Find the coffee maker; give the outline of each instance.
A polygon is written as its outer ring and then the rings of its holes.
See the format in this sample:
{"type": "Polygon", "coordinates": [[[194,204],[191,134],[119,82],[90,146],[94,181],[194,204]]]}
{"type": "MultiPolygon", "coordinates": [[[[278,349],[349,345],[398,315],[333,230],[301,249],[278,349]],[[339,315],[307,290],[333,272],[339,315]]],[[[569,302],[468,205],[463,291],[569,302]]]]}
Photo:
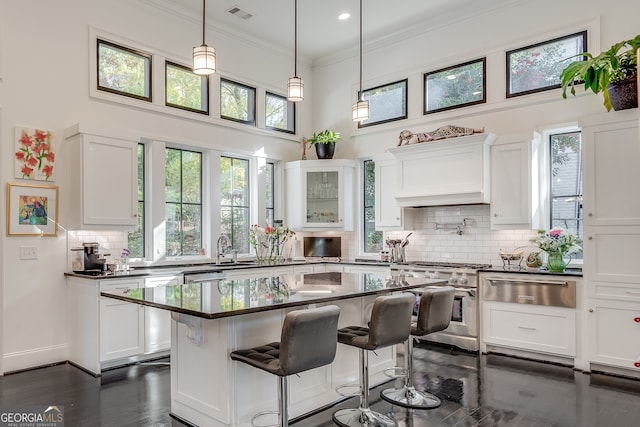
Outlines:
{"type": "Polygon", "coordinates": [[[72,270],[77,273],[82,273],[86,274],[99,273],[103,272],[105,265],[105,259],[100,256],[100,250],[99,243],[90,242],[92,243],[83,243],[81,248],[73,248],[72,251],[74,256],[72,262],[72,270]]]}

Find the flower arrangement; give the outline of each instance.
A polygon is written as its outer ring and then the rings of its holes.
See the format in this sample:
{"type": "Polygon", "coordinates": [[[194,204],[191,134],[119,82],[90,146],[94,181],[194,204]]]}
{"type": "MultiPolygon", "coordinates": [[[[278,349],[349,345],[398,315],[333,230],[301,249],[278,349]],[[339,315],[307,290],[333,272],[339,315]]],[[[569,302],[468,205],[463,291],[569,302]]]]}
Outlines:
{"type": "Polygon", "coordinates": [[[560,228],[556,228],[548,231],[543,230],[539,230],[537,236],[530,240],[541,248],[540,249],[548,253],[559,252],[565,255],[571,255],[582,251],[578,238],[574,235],[566,230],[560,228]]]}
{"type": "Polygon", "coordinates": [[[20,177],[24,179],[38,179],[48,181],[52,178],[54,169],[55,155],[52,148],[53,132],[36,129],[32,134],[26,129],[21,129],[19,138],[18,139],[19,145],[15,153],[15,158],[19,172],[20,177]]]}
{"type": "Polygon", "coordinates": [[[285,243],[294,233],[286,227],[280,225],[273,227],[268,226],[263,228],[257,225],[252,225],[249,232],[249,242],[254,249],[257,261],[260,263],[276,263],[283,260],[283,247],[285,243]]]}

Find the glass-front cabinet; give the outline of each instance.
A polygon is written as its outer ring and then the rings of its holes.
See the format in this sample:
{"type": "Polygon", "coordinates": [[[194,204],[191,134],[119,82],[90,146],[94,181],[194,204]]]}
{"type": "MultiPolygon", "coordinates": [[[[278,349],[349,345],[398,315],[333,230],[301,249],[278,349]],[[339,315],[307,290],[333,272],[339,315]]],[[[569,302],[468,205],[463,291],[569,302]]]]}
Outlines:
{"type": "Polygon", "coordinates": [[[289,227],[295,230],[319,231],[324,230],[353,230],[353,186],[354,162],[350,160],[307,160],[287,163],[285,167],[287,190],[286,210],[287,214],[286,223],[289,227]]]}

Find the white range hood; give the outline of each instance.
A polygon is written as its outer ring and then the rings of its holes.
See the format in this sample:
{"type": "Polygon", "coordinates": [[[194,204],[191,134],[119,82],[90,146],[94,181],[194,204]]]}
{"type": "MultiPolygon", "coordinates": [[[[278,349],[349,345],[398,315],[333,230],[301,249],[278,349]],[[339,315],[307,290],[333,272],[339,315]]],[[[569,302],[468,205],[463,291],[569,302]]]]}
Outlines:
{"type": "Polygon", "coordinates": [[[497,137],[493,133],[478,134],[398,147],[388,150],[396,159],[397,187],[396,200],[399,207],[416,207],[473,204],[488,204],[490,200],[490,147],[497,137]]]}

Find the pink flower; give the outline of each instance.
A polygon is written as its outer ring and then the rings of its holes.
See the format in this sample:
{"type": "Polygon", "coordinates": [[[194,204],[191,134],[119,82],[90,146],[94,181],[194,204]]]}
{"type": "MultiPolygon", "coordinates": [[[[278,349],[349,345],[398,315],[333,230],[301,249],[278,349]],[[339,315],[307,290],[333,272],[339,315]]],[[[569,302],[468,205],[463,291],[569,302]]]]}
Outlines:
{"type": "Polygon", "coordinates": [[[562,232],[558,229],[552,229],[554,230],[550,230],[549,233],[550,236],[556,238],[560,237],[562,232]]]}

